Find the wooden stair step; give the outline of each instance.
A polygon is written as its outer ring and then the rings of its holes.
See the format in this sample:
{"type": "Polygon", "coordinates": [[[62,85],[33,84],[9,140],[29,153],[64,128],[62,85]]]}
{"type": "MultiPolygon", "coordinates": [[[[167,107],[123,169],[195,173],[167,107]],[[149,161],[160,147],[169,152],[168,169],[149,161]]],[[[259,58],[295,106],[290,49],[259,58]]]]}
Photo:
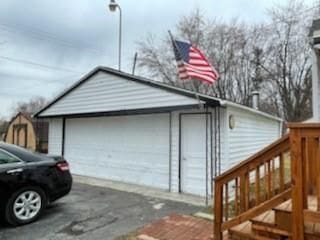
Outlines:
{"type": "Polygon", "coordinates": [[[292,210],[291,212],[292,207],[292,203],[291,199],[281,204],[274,208],[273,209],[274,213],[275,211],[275,225],[276,225],[278,229],[290,232],[292,231],[292,210]]]}
{"type": "Polygon", "coordinates": [[[229,239],[232,240],[277,240],[274,238],[267,237],[265,236],[256,235],[252,229],[252,223],[249,221],[247,221],[230,229],[229,230],[229,239]]]}
{"type": "Polygon", "coordinates": [[[231,239],[238,240],[242,240],[247,239],[249,240],[254,239],[255,236],[252,230],[252,225],[250,221],[247,221],[243,223],[233,227],[229,229],[229,234],[231,238],[231,239]]]}
{"type": "Polygon", "coordinates": [[[305,224],[305,232],[308,236],[317,237],[317,239],[320,239],[320,223],[314,223],[308,222],[306,223],[305,224]]]}
{"type": "Polygon", "coordinates": [[[251,220],[252,224],[260,225],[265,226],[275,227],[275,215],[274,211],[270,210],[269,210],[264,213],[256,217],[251,220]]]}
{"type": "MultiPolygon", "coordinates": [[[[275,207],[273,209],[277,211],[292,212],[292,200],[290,199],[275,207]]],[[[308,198],[308,209],[313,211],[317,211],[317,197],[312,195],[309,195],[308,198]]]]}
{"type": "Polygon", "coordinates": [[[292,208],[292,203],[291,199],[290,199],[286,201],[276,207],[273,208],[273,210],[278,211],[290,212],[291,214],[292,208]]]}
{"type": "MultiPolygon", "coordinates": [[[[290,232],[292,231],[292,203],[291,199],[273,208],[275,212],[275,224],[279,229],[284,230],[290,232]]],[[[307,223],[306,221],[305,230],[306,234],[308,234],[314,236],[319,236],[320,232],[320,226],[318,227],[316,223],[307,223]]],[[[309,197],[308,195],[308,209],[314,211],[316,211],[317,207],[317,198],[314,196],[310,195],[309,197]]]]}
{"type": "Polygon", "coordinates": [[[275,222],[275,213],[273,210],[269,210],[264,213],[256,217],[251,220],[252,224],[252,230],[257,234],[261,236],[270,237],[276,239],[278,239],[282,237],[287,237],[291,236],[291,233],[282,229],[278,228],[275,222]]]}
{"type": "Polygon", "coordinates": [[[291,237],[292,233],[285,230],[280,229],[276,227],[266,226],[254,224],[253,223],[252,228],[253,230],[257,232],[261,235],[265,235],[270,236],[277,239],[280,237],[291,237]]]}

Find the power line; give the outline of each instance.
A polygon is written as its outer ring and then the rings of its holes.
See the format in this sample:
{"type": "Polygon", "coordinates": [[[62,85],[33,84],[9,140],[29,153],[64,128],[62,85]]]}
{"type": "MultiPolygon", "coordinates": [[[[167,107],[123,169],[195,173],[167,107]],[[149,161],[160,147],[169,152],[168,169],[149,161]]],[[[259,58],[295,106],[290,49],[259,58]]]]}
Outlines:
{"type": "MultiPolygon", "coordinates": [[[[75,78],[79,78],[79,75],[81,74],[71,74],[73,75],[69,75],[57,78],[44,80],[42,78],[43,82],[41,82],[37,81],[37,83],[31,82],[30,81],[30,85],[26,85],[25,87],[29,86],[33,88],[39,87],[50,84],[55,83],[53,84],[65,85],[69,83],[70,79],[74,80],[75,78]],[[61,80],[63,79],[67,79],[67,81],[63,82],[61,80]]],[[[8,87],[0,88],[0,92],[1,94],[8,93],[8,91],[14,90],[15,91],[17,90],[16,86],[14,87],[10,87],[10,86],[8,87]]],[[[35,78],[36,81],[39,78],[35,78]]],[[[81,75],[83,74],[82,72],[81,75]]]]}
{"type": "Polygon", "coordinates": [[[20,33],[27,34],[31,37],[44,40],[45,39],[56,43],[57,44],[62,45],[79,50],[83,51],[83,49],[89,50],[93,53],[97,55],[105,56],[104,51],[100,49],[87,46],[81,47],[79,47],[75,46],[73,42],[70,42],[60,38],[56,36],[51,33],[41,30],[38,29],[36,30],[24,25],[19,24],[25,28],[25,30],[18,27],[17,26],[19,25],[14,26],[1,22],[0,24],[0,28],[8,32],[18,34],[20,33]]]}
{"type": "Polygon", "coordinates": [[[77,73],[81,74],[80,72],[65,68],[54,66],[46,65],[35,62],[25,60],[21,59],[14,58],[0,55],[0,59],[3,59],[12,62],[20,63],[34,66],[46,69],[54,70],[59,71],[69,72],[73,73],[77,73]]]}

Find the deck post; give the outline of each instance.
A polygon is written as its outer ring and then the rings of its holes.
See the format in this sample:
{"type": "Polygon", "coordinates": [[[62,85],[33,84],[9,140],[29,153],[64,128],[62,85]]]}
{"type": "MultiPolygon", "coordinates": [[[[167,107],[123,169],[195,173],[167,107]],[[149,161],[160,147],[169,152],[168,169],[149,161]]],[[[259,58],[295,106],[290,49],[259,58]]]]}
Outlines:
{"type": "Polygon", "coordinates": [[[304,166],[302,156],[302,147],[301,128],[290,128],[289,124],[290,132],[291,155],[292,167],[291,165],[292,185],[292,240],[304,240],[304,216],[303,212],[305,203],[304,200],[304,166]]]}
{"type": "Polygon", "coordinates": [[[223,185],[220,184],[216,182],[215,184],[214,211],[214,239],[217,240],[222,240],[222,236],[223,236],[221,229],[222,225],[223,211],[223,189],[223,185]]]}

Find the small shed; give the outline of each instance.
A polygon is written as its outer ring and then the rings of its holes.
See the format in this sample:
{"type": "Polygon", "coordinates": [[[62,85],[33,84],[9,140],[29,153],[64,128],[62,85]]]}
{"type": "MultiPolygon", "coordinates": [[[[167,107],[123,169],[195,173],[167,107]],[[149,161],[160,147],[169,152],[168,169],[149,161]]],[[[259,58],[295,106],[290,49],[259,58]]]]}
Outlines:
{"type": "Polygon", "coordinates": [[[210,197],[212,193],[212,179],[223,171],[236,164],[281,136],[282,120],[255,109],[220,99],[190,91],[104,67],[97,67],[56,98],[44,108],[35,115],[39,118],[43,118],[49,120],[49,153],[64,155],[71,165],[72,173],[82,175],[149,186],[175,192],[181,192],[210,197]]]}
{"type": "Polygon", "coordinates": [[[43,153],[48,153],[48,122],[40,119],[34,119],[27,115],[28,114],[19,113],[14,117],[12,118],[7,128],[4,139],[4,142],[13,144],[35,151],[43,153]]]}

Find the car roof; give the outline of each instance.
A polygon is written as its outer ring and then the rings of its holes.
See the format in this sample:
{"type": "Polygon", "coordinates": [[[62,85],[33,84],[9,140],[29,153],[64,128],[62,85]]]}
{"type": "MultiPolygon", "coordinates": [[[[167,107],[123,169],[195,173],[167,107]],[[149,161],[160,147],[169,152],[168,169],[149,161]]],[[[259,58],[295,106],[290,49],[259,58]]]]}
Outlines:
{"type": "Polygon", "coordinates": [[[15,145],[2,142],[0,142],[0,149],[2,149],[14,155],[22,160],[26,162],[36,162],[50,159],[50,158],[45,156],[45,155],[37,153],[35,153],[31,151],[15,145]]]}

